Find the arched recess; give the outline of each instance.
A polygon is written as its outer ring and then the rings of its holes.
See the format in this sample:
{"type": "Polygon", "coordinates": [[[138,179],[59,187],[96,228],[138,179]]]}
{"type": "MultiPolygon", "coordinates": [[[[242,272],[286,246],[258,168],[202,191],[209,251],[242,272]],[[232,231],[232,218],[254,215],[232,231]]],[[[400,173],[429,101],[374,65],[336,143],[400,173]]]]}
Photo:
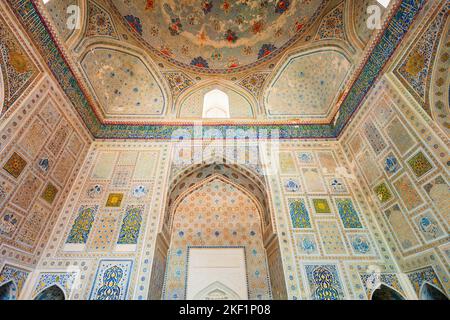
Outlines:
{"type": "Polygon", "coordinates": [[[405,299],[400,293],[389,286],[384,284],[382,284],[372,293],[371,300],[405,300],[405,299]]]}
{"type": "Polygon", "coordinates": [[[421,287],[419,299],[422,300],[449,300],[447,296],[439,289],[435,286],[429,283],[425,282],[421,287]]]}
{"type": "Polygon", "coordinates": [[[88,42],[78,59],[80,69],[93,94],[101,106],[103,115],[112,118],[120,119],[127,118],[160,118],[166,115],[168,108],[172,103],[172,97],[168,94],[169,90],[155,63],[149,58],[147,53],[141,49],[113,39],[94,39],[88,42]],[[122,87],[114,87],[117,81],[121,83],[122,87]],[[97,75],[101,75],[100,80],[96,79],[97,75]],[[137,73],[146,79],[140,79],[137,73]],[[108,87],[111,91],[105,91],[108,87]]]}
{"type": "Polygon", "coordinates": [[[150,281],[153,285],[147,297],[152,300],[162,298],[164,278],[160,275],[167,273],[167,261],[174,229],[174,216],[179,205],[187,196],[211,181],[220,180],[246,195],[254,203],[258,210],[260,218],[262,244],[265,254],[273,299],[286,299],[287,296],[278,237],[274,230],[272,216],[272,205],[268,202],[270,198],[265,184],[259,176],[242,165],[227,163],[225,159],[209,163],[195,164],[185,169],[175,178],[169,186],[164,215],[157,238],[152,272],[150,281]]]}
{"type": "Polygon", "coordinates": [[[59,286],[55,284],[41,291],[35,296],[34,300],[66,300],[66,298],[64,292],[59,286]]]}
{"type": "Polygon", "coordinates": [[[448,15],[439,44],[436,51],[434,64],[430,83],[429,100],[432,118],[447,134],[450,134],[450,75],[448,71],[448,67],[450,62],[450,17],[448,15]]]}
{"type": "Polygon", "coordinates": [[[230,288],[219,282],[214,282],[202,290],[195,296],[194,300],[241,300],[240,296],[234,291],[230,288]]]}
{"type": "Polygon", "coordinates": [[[257,102],[253,96],[244,89],[234,84],[233,82],[221,80],[207,80],[196,84],[185,91],[176,99],[175,104],[176,117],[186,119],[202,119],[203,103],[203,99],[205,94],[213,90],[217,89],[227,94],[229,98],[230,119],[250,119],[255,118],[258,112],[257,102]]]}
{"type": "Polygon", "coordinates": [[[0,300],[16,300],[17,298],[17,287],[13,281],[12,280],[8,282],[7,282],[0,286],[0,300]]]}
{"type": "Polygon", "coordinates": [[[48,4],[38,4],[38,6],[41,5],[46,9],[47,15],[50,19],[54,30],[58,31],[58,35],[60,39],[64,42],[67,48],[72,49],[77,42],[82,38],[87,22],[87,4],[88,0],[73,0],[57,1],[53,0],[46,3],[48,4]],[[79,9],[79,28],[75,28],[73,31],[66,34],[59,32],[65,28],[67,28],[65,24],[67,20],[66,17],[69,17],[69,13],[66,11],[70,5],[76,5],[79,9]],[[57,19],[62,19],[62,21],[58,21],[57,19]]]}

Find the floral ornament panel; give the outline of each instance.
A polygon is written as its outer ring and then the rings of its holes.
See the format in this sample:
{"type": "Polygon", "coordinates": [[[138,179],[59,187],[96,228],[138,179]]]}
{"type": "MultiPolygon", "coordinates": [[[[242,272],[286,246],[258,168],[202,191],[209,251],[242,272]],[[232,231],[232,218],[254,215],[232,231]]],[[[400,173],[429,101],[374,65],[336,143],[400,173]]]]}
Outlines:
{"type": "Polygon", "coordinates": [[[48,173],[51,167],[52,169],[53,167],[53,163],[47,155],[42,155],[41,158],[40,156],[36,162],[36,166],[44,175],[48,173]]]}
{"type": "Polygon", "coordinates": [[[87,240],[93,224],[96,215],[98,210],[98,205],[93,206],[81,206],[79,210],[78,215],[74,222],[68,237],[66,243],[73,244],[86,244],[87,240]]]}
{"type": "Polygon", "coordinates": [[[228,70],[261,63],[260,59],[278,54],[294,43],[315,20],[325,7],[327,1],[290,1],[286,0],[272,1],[249,0],[243,1],[222,1],[202,0],[184,2],[170,1],[146,1],[131,0],[127,1],[115,1],[113,4],[124,19],[124,24],[130,28],[150,50],[171,62],[184,67],[194,66],[201,68],[210,69],[214,72],[224,73],[228,70]]]}
{"type": "Polygon", "coordinates": [[[36,66],[22,46],[23,42],[17,39],[15,35],[15,31],[10,29],[1,16],[0,18],[0,68],[3,79],[4,100],[0,108],[0,115],[4,113],[11,106],[30,84],[35,79],[38,74],[38,70],[36,66]]]}
{"type": "Polygon", "coordinates": [[[137,198],[138,199],[145,197],[149,192],[149,190],[146,186],[142,185],[137,185],[132,189],[132,193],[133,197],[137,198]]]}
{"type": "Polygon", "coordinates": [[[95,279],[95,281],[90,294],[90,300],[126,300],[128,295],[128,288],[131,276],[133,264],[133,260],[101,260],[98,267],[95,279]]]}
{"type": "Polygon", "coordinates": [[[4,171],[5,170],[11,175],[15,178],[18,178],[25,168],[27,164],[27,161],[22,158],[18,153],[14,152],[7,162],[5,164],[3,167],[4,171]]]}
{"type": "Polygon", "coordinates": [[[92,1],[88,1],[88,23],[85,36],[87,37],[96,36],[107,36],[117,38],[117,34],[113,24],[112,19],[108,12],[96,4],[92,1]]]}
{"type": "Polygon", "coordinates": [[[386,183],[382,182],[384,183],[382,183],[374,188],[374,191],[377,198],[379,202],[383,204],[387,202],[392,199],[392,194],[386,183]]]}
{"type": "Polygon", "coordinates": [[[311,228],[311,223],[308,211],[303,200],[294,199],[290,199],[289,202],[289,207],[292,224],[293,229],[302,228],[311,228]]]}
{"type": "Polygon", "coordinates": [[[106,207],[120,207],[122,203],[123,197],[123,193],[113,193],[109,194],[106,204],[106,207]]]}
{"type": "Polygon", "coordinates": [[[41,196],[43,200],[45,200],[49,205],[53,204],[58,192],[58,190],[50,181],[46,186],[41,196]]]}
{"type": "Polygon", "coordinates": [[[188,76],[185,73],[181,72],[177,72],[173,71],[175,72],[165,72],[164,75],[171,89],[173,95],[176,96],[194,84],[194,81],[188,76]]]}
{"type": "Polygon", "coordinates": [[[447,235],[443,230],[431,211],[427,211],[424,213],[419,215],[414,219],[417,226],[420,231],[428,243],[429,242],[443,237],[447,235]]]}
{"type": "MultiPolygon", "coordinates": [[[[427,82],[431,75],[430,75],[432,67],[434,53],[439,41],[439,37],[445,24],[447,13],[444,5],[443,11],[442,9],[432,22],[427,23],[427,29],[421,34],[419,38],[414,41],[414,45],[408,52],[408,53],[395,70],[396,74],[400,79],[407,86],[418,100],[422,102],[425,102],[428,83],[427,82]]],[[[431,116],[431,112],[428,103],[423,104],[426,112],[431,116]]]]}
{"type": "Polygon", "coordinates": [[[344,181],[340,178],[332,178],[329,182],[330,192],[333,193],[346,193],[347,191],[344,181]]]}
{"type": "Polygon", "coordinates": [[[300,162],[300,163],[305,164],[313,163],[314,162],[314,158],[312,153],[308,152],[301,152],[299,153],[298,154],[298,158],[300,162]]]}
{"type": "Polygon", "coordinates": [[[343,288],[340,278],[338,269],[336,265],[330,264],[324,265],[310,264],[304,265],[305,269],[310,291],[311,297],[314,300],[342,300],[345,298],[345,294],[343,288]]]}
{"type": "Polygon", "coordinates": [[[350,234],[348,235],[349,241],[351,245],[353,253],[356,255],[372,255],[374,254],[374,250],[368,235],[359,233],[355,234],[350,234]]]}
{"type": "Polygon", "coordinates": [[[424,154],[423,152],[418,152],[418,153],[408,160],[407,162],[409,166],[414,173],[417,178],[420,178],[433,169],[433,166],[424,154]]]}
{"type": "Polygon", "coordinates": [[[103,186],[97,184],[95,185],[90,186],[86,192],[87,196],[92,199],[99,198],[101,195],[103,191],[103,186]]]}
{"type": "Polygon", "coordinates": [[[144,207],[145,206],[141,205],[139,206],[128,206],[125,213],[119,235],[118,244],[137,244],[143,217],[144,207]]]}
{"type": "Polygon", "coordinates": [[[345,40],[346,36],[345,37],[344,18],[344,1],[343,1],[337,6],[323,18],[320,25],[314,40],[335,39],[341,39],[345,40]]]}
{"type": "Polygon", "coordinates": [[[385,172],[390,176],[393,175],[399,171],[401,167],[400,163],[394,155],[391,154],[385,158],[384,163],[385,172]]]}
{"type": "Polygon", "coordinates": [[[0,236],[11,238],[13,237],[16,231],[22,220],[22,217],[17,214],[14,212],[9,208],[8,207],[0,217],[0,236]]]}
{"type": "Polygon", "coordinates": [[[328,214],[331,213],[331,210],[327,199],[313,199],[313,203],[316,213],[328,214]]]}
{"type": "Polygon", "coordinates": [[[285,183],[285,188],[287,192],[293,192],[291,193],[299,192],[300,188],[300,186],[298,180],[290,179],[288,179],[285,183]]]}
{"type": "Polygon", "coordinates": [[[293,237],[295,237],[296,244],[297,246],[297,250],[300,255],[315,255],[319,254],[319,251],[316,239],[314,234],[297,234],[293,237]]]}
{"type": "Polygon", "coordinates": [[[358,214],[354,207],[353,203],[351,199],[337,199],[336,202],[338,209],[339,214],[341,219],[344,226],[344,228],[363,228],[358,214]]]}

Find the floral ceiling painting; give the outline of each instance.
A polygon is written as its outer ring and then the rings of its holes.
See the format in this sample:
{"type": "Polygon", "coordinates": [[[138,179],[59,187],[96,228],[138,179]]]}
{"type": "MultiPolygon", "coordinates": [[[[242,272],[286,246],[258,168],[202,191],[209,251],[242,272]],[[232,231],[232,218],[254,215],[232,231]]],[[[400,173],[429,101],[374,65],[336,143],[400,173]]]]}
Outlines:
{"type": "Polygon", "coordinates": [[[129,26],[149,48],[179,65],[186,66],[196,69],[200,68],[218,72],[257,64],[281,52],[301,36],[304,30],[313,22],[315,17],[320,14],[327,1],[295,0],[227,0],[223,1],[199,0],[178,1],[174,0],[165,1],[149,0],[125,0],[113,2],[117,10],[129,26]]]}

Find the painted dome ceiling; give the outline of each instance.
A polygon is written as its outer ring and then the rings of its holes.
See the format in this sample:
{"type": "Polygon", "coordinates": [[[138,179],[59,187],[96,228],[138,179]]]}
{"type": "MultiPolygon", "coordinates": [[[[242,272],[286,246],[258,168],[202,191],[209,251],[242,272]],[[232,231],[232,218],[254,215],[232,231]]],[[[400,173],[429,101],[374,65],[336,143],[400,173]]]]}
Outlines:
{"type": "Polygon", "coordinates": [[[220,73],[243,68],[253,66],[274,57],[295,42],[322,11],[326,1],[304,0],[226,0],[222,1],[204,0],[186,0],[182,1],[174,0],[163,1],[153,0],[122,0],[113,2],[118,12],[123,18],[126,24],[136,33],[143,44],[159,55],[178,65],[204,71],[220,73]]]}
{"type": "MultiPolygon", "coordinates": [[[[80,92],[86,100],[80,112],[85,112],[87,103],[91,107],[88,122],[96,125],[98,137],[111,128],[121,132],[132,132],[139,136],[152,134],[154,128],[160,135],[179,126],[190,125],[200,119],[212,126],[279,126],[290,136],[292,130],[303,136],[332,137],[346,123],[371,85],[370,79],[378,76],[380,65],[369,59],[372,55],[382,56],[385,64],[389,58],[381,41],[400,43],[401,38],[392,39],[393,32],[384,34],[382,30],[368,30],[363,8],[374,0],[341,0],[51,0],[38,7],[51,38],[62,51],[64,61],[73,71],[73,78],[62,83],[80,83],[80,92]],[[203,119],[204,95],[217,88],[225,93],[230,103],[230,119],[203,119]],[[68,22],[78,22],[76,30],[67,31],[68,22]]],[[[392,5],[392,10],[381,10],[383,20],[402,18],[393,13],[407,8],[392,5]]],[[[384,28],[395,28],[395,24],[383,22],[384,28]]]]}

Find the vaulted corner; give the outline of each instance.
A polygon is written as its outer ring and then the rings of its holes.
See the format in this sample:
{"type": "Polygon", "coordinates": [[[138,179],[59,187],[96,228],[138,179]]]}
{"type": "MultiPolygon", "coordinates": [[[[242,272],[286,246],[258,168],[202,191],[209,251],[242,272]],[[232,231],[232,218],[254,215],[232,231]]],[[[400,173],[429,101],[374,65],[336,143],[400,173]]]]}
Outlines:
{"type": "Polygon", "coordinates": [[[112,46],[105,46],[100,45],[87,48],[84,54],[80,60],[80,64],[90,87],[93,93],[102,109],[104,116],[107,120],[118,118],[162,117],[165,113],[168,99],[161,84],[161,80],[158,79],[149,63],[135,53],[112,46]]]}
{"type": "Polygon", "coordinates": [[[353,66],[352,63],[344,52],[336,48],[325,48],[309,52],[299,53],[295,53],[288,57],[274,77],[266,89],[264,100],[264,105],[269,118],[283,118],[320,119],[325,120],[329,118],[335,110],[335,103],[342,93],[347,80],[352,71],[353,66]]]}

